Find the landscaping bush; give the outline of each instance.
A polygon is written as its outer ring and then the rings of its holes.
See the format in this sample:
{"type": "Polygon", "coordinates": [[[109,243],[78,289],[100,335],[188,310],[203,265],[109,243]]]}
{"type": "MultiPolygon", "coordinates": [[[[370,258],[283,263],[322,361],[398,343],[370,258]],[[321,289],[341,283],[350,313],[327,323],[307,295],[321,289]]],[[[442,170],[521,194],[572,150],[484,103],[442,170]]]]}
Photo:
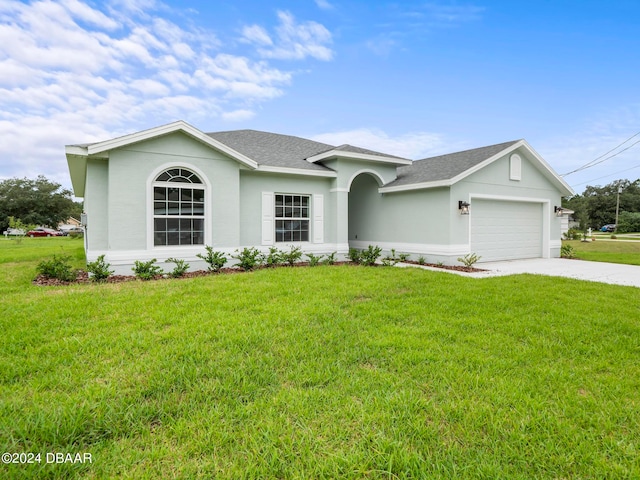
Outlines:
{"type": "Polygon", "coordinates": [[[332,252],[331,254],[327,254],[325,259],[323,261],[324,264],[327,265],[333,265],[336,263],[337,259],[337,252],[332,252]]]}
{"type": "Polygon", "coordinates": [[[581,229],[571,228],[566,232],[564,234],[565,239],[570,240],[578,240],[582,239],[584,233],[581,229]]]}
{"type": "Polygon", "coordinates": [[[460,262],[463,263],[464,266],[468,268],[472,268],[474,264],[482,258],[482,257],[474,253],[470,253],[456,259],[460,262]]]}
{"type": "Polygon", "coordinates": [[[291,245],[289,252],[285,251],[281,252],[281,256],[284,262],[285,262],[292,266],[300,260],[302,256],[302,252],[300,247],[298,247],[291,245]]]}
{"type": "Polygon", "coordinates": [[[421,265],[425,265],[426,263],[426,258],[423,256],[419,256],[417,260],[418,264],[421,265]]]}
{"type": "Polygon", "coordinates": [[[105,280],[115,272],[109,269],[110,268],[110,264],[104,261],[105,255],[103,254],[98,257],[96,261],[87,263],[87,270],[91,275],[91,280],[97,282],[101,282],[105,280]]]}
{"type": "Polygon", "coordinates": [[[382,250],[379,246],[375,246],[369,245],[367,249],[361,252],[361,263],[364,265],[370,266],[375,264],[376,260],[380,257],[382,250]]]}
{"type": "Polygon", "coordinates": [[[158,260],[154,258],[149,261],[145,262],[141,261],[135,261],[133,269],[135,276],[143,280],[151,280],[156,276],[160,275],[164,273],[161,267],[154,264],[158,260]]]}
{"type": "Polygon", "coordinates": [[[41,261],[37,266],[37,273],[49,279],[56,279],[64,281],[71,281],[75,280],[77,275],[69,263],[70,257],[68,256],[60,256],[54,254],[52,258],[53,259],[41,261]]]}
{"type": "Polygon", "coordinates": [[[361,262],[362,255],[360,250],[354,248],[350,248],[348,253],[348,257],[352,262],[360,264],[361,262]]]}
{"type": "Polygon", "coordinates": [[[575,253],[573,248],[571,245],[565,244],[561,246],[560,254],[562,258],[568,258],[570,259],[575,257],[575,253]]]}
{"type": "Polygon", "coordinates": [[[263,260],[265,265],[269,267],[274,267],[279,265],[284,262],[283,253],[284,253],[277,248],[273,246],[269,248],[269,253],[264,256],[263,260]]]}
{"type": "Polygon", "coordinates": [[[262,256],[258,250],[254,247],[249,248],[245,247],[242,251],[236,250],[236,254],[231,256],[234,259],[238,260],[238,266],[244,270],[249,271],[260,265],[262,261],[262,256]]]}
{"type": "Polygon", "coordinates": [[[169,263],[175,263],[176,266],[174,268],[170,273],[173,278],[177,278],[181,277],[186,273],[190,266],[186,261],[182,259],[173,258],[169,258],[164,262],[169,263]]]}
{"type": "Polygon", "coordinates": [[[320,255],[318,256],[311,253],[306,254],[306,255],[309,261],[309,266],[312,267],[317,266],[320,262],[324,256],[325,255],[320,255]]]}
{"type": "Polygon", "coordinates": [[[217,272],[226,264],[228,260],[226,256],[223,252],[218,251],[214,251],[212,247],[207,245],[205,247],[207,254],[197,254],[196,256],[204,260],[208,265],[208,270],[212,272],[217,272]]]}

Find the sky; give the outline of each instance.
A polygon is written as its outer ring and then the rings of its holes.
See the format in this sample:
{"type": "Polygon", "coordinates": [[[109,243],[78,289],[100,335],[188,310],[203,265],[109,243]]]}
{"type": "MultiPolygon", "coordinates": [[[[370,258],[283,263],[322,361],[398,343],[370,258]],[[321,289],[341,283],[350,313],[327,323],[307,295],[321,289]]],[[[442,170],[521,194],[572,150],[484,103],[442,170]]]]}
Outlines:
{"type": "Polygon", "coordinates": [[[183,119],[204,132],[253,129],[304,137],[335,145],[346,143],[412,159],[417,159],[524,138],[578,194],[588,185],[604,185],[618,179],[640,179],[640,3],[636,0],[479,0],[475,1],[423,0],[208,0],[60,0],[0,1],[0,179],[44,176],[71,188],[63,146],[104,140],[183,119]],[[593,166],[565,175],[592,162],[593,166]]]}

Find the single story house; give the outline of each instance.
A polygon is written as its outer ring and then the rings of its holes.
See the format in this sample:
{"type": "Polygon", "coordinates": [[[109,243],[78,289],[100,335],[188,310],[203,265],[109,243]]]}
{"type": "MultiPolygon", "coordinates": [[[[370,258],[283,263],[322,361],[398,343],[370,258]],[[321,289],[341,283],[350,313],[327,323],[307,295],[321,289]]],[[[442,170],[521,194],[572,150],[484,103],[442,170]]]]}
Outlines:
{"type": "Polygon", "coordinates": [[[176,122],[97,143],[66,145],[66,155],[75,196],[84,198],[87,260],[92,261],[102,254],[118,273],[129,273],[135,260],[178,258],[187,260],[195,269],[206,266],[195,256],[207,246],[230,253],[247,246],[267,251],[272,245],[285,249],[297,244],[304,252],[318,254],[335,252],[345,256],[350,248],[365,248],[371,244],[424,258],[429,262],[457,263],[457,257],[476,252],[485,261],[559,256],[561,244],[561,222],[556,213],[562,198],[574,192],[524,139],[416,161],[349,145],[334,146],[298,137],[251,130],[205,133],[183,121],[176,122]]]}

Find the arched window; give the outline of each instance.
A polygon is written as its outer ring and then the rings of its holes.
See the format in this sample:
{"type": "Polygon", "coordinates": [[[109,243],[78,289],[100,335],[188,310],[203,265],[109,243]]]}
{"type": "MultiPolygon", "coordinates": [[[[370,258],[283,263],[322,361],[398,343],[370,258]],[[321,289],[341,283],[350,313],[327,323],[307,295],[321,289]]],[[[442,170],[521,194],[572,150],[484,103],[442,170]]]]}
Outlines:
{"type": "Polygon", "coordinates": [[[184,168],[171,168],[158,175],[153,183],[154,219],[154,246],[190,245],[204,245],[205,188],[201,179],[193,172],[184,168]]]}

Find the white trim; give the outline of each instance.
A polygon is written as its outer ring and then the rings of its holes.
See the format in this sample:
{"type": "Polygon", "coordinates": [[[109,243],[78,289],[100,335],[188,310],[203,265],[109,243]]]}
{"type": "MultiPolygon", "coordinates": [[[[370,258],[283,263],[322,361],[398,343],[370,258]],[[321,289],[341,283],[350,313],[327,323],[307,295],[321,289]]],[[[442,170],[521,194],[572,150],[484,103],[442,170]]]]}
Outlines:
{"type": "Polygon", "coordinates": [[[275,173],[299,175],[335,178],[338,176],[337,172],[330,170],[326,171],[310,170],[295,168],[283,167],[279,167],[263,165],[259,165],[255,171],[269,173],[275,173]]]}
{"type": "Polygon", "coordinates": [[[313,209],[312,207],[313,223],[313,243],[318,244],[324,243],[324,196],[321,194],[313,194],[312,197],[313,209]]]}
{"type": "Polygon", "coordinates": [[[339,187],[337,188],[332,188],[328,191],[330,191],[330,193],[334,193],[338,192],[347,193],[349,192],[349,189],[347,188],[339,187]]]}
{"type": "Polygon", "coordinates": [[[441,181],[427,182],[417,183],[413,184],[379,188],[379,193],[389,193],[407,191],[425,189],[441,187],[448,187],[452,185],[452,182],[449,180],[439,180],[441,181]]]}
{"type": "Polygon", "coordinates": [[[347,183],[347,192],[350,192],[351,186],[355,178],[361,174],[371,174],[377,179],[378,187],[381,187],[385,182],[383,178],[381,177],[379,173],[371,169],[361,169],[353,174],[350,178],[347,183]]]}
{"type": "Polygon", "coordinates": [[[398,165],[411,165],[412,161],[410,160],[387,156],[352,152],[333,149],[326,152],[311,156],[306,159],[308,162],[313,163],[334,158],[340,158],[352,160],[360,160],[384,163],[398,165]]]}
{"type": "Polygon", "coordinates": [[[509,158],[509,170],[510,174],[509,179],[515,181],[520,181],[522,177],[522,161],[521,157],[517,153],[513,153],[509,158]]]}
{"type": "MultiPolygon", "coordinates": [[[[204,186],[205,196],[204,227],[204,245],[212,244],[212,215],[213,209],[212,190],[212,186],[206,175],[197,167],[191,164],[177,160],[173,162],[168,162],[160,166],[155,168],[147,178],[146,185],[146,211],[145,211],[147,239],[146,240],[147,250],[153,253],[168,246],[154,246],[154,217],[153,194],[153,187],[160,184],[167,185],[167,182],[155,182],[156,177],[165,170],[175,168],[182,168],[190,170],[197,174],[202,182],[202,184],[198,184],[176,183],[175,185],[187,188],[188,185],[196,186],[200,185],[204,186]]],[[[172,246],[171,249],[183,248],[186,246],[172,246]]],[[[203,248],[200,246],[190,246],[197,247],[203,248]]],[[[149,258],[154,258],[153,255],[149,258]]]]}
{"type": "Polygon", "coordinates": [[[387,251],[394,249],[398,252],[404,252],[414,254],[437,255],[449,256],[466,254],[470,252],[469,245],[461,244],[455,244],[451,245],[445,244],[427,244],[411,243],[389,242],[370,241],[358,240],[353,240],[349,242],[349,246],[354,248],[365,249],[370,245],[376,245],[387,251]]]}
{"type": "Polygon", "coordinates": [[[275,244],[275,196],[274,192],[262,192],[261,209],[261,245],[271,246],[275,244]]]}
{"type": "Polygon", "coordinates": [[[67,156],[70,155],[80,156],[82,157],[87,156],[87,147],[84,147],[76,145],[68,145],[66,146],[65,147],[65,153],[67,156]]]}
{"type": "MultiPolygon", "coordinates": [[[[105,261],[115,266],[129,265],[133,266],[136,260],[147,261],[156,258],[158,264],[164,263],[169,258],[174,257],[182,259],[188,262],[203,262],[196,254],[207,252],[202,244],[195,246],[179,246],[175,248],[158,248],[151,251],[147,250],[90,250],[86,251],[87,261],[94,261],[101,255],[105,255],[105,261]]],[[[335,252],[345,255],[348,251],[348,245],[342,245],[334,243],[315,244],[307,242],[283,242],[277,244],[278,250],[286,250],[292,246],[300,246],[303,253],[328,254],[335,252]]],[[[268,253],[270,246],[260,245],[244,245],[235,247],[216,247],[213,251],[220,251],[229,256],[245,248],[255,248],[262,253],[268,253]]],[[[231,263],[234,259],[229,259],[231,263]]]]}
{"type": "Polygon", "coordinates": [[[258,166],[257,162],[234,150],[222,143],[214,139],[198,129],[181,120],[175,122],[116,138],[88,145],[86,149],[86,155],[96,155],[111,150],[164,135],[180,131],[212,148],[225,154],[248,167],[254,169],[258,166]]]}

